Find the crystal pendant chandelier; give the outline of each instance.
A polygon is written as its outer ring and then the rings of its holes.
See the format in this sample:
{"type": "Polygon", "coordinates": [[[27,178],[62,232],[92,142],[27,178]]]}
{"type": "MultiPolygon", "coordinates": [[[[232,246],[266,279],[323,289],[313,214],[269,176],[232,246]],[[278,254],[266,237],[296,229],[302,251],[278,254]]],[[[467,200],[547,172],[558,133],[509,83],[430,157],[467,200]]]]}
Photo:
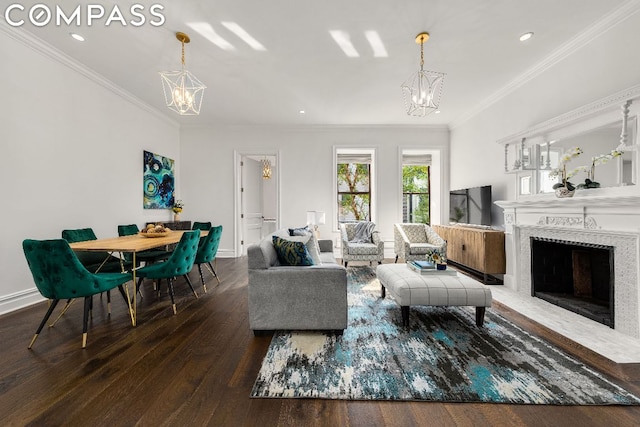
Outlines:
{"type": "Polygon", "coordinates": [[[401,85],[407,114],[415,116],[423,117],[437,110],[438,110],[445,73],[424,70],[424,53],[423,48],[424,44],[429,38],[429,32],[422,32],[416,36],[416,43],[420,44],[420,70],[413,74],[401,85]]]}
{"type": "Polygon", "coordinates": [[[262,163],[262,175],[263,179],[270,179],[272,175],[272,170],[271,163],[269,159],[266,158],[261,161],[262,163]]]}
{"type": "Polygon", "coordinates": [[[176,32],[176,38],[182,43],[182,55],[181,57],[182,67],[181,71],[174,71],[160,72],[166,104],[168,108],[176,112],[181,115],[199,115],[204,93],[205,85],[200,81],[190,72],[185,69],[185,44],[190,42],[189,36],[181,32],[176,32]]]}

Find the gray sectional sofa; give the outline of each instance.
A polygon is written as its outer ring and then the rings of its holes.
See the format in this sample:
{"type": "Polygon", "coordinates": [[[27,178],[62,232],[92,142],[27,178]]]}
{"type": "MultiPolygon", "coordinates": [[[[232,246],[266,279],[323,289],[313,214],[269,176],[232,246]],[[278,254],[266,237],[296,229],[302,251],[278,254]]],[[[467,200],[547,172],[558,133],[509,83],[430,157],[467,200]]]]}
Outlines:
{"type": "Polygon", "coordinates": [[[333,254],[332,240],[318,240],[321,264],[306,266],[281,266],[271,239],[273,235],[284,236],[288,235],[287,230],[280,230],[263,238],[259,244],[248,246],[248,303],[250,327],[257,336],[267,331],[282,330],[333,330],[340,334],[347,326],[347,286],[346,269],[338,264],[333,254]]]}

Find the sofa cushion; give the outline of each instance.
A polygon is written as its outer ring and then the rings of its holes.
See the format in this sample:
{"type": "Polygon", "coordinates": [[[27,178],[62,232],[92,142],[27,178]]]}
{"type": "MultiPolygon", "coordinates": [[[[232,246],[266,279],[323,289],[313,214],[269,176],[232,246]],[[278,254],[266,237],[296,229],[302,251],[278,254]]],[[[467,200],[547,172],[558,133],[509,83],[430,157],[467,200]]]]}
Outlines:
{"type": "Polygon", "coordinates": [[[277,236],[273,236],[272,239],[274,248],[275,248],[279,261],[281,265],[296,266],[310,266],[315,264],[309,252],[305,243],[298,241],[292,241],[283,239],[277,236]]]}

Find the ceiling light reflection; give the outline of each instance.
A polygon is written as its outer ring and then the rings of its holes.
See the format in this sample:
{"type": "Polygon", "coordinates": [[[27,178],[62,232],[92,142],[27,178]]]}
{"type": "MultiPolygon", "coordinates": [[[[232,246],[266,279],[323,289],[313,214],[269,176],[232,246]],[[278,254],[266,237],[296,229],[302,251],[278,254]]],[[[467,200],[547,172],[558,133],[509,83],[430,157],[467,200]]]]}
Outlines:
{"type": "Polygon", "coordinates": [[[192,22],[185,24],[195,31],[215,45],[222,49],[228,51],[232,51],[236,48],[223,38],[217,34],[213,28],[209,23],[203,22],[192,22]]]}
{"type": "Polygon", "coordinates": [[[332,37],[345,54],[346,56],[351,58],[360,56],[351,41],[348,33],[344,31],[338,30],[331,30],[329,32],[332,37]]]}
{"type": "Polygon", "coordinates": [[[384,45],[377,31],[366,31],[365,36],[369,42],[373,50],[374,57],[388,57],[388,54],[384,45]]]}
{"type": "Polygon", "coordinates": [[[266,51],[267,49],[259,42],[254,38],[245,30],[241,26],[234,22],[221,22],[222,25],[232,32],[251,47],[255,50],[260,51],[266,51]]]}

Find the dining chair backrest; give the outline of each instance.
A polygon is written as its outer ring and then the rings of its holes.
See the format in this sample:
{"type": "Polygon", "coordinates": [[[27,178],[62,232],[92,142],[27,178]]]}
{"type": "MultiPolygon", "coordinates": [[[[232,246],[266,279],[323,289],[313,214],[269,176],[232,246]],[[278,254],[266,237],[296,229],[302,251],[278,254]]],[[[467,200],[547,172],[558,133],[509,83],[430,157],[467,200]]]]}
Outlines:
{"type": "Polygon", "coordinates": [[[130,224],[126,225],[118,225],[118,235],[121,236],[125,236],[134,235],[138,233],[139,229],[137,225],[135,224],[130,224]]]}
{"type": "Polygon", "coordinates": [[[196,230],[207,231],[212,227],[212,223],[210,222],[198,222],[196,221],[193,223],[192,230],[196,230]]]}
{"type": "Polygon", "coordinates": [[[203,238],[201,243],[199,246],[194,263],[199,264],[211,262],[216,256],[220,241],[223,228],[221,224],[220,226],[212,227],[209,230],[208,235],[203,238]]]}
{"type": "Polygon", "coordinates": [[[72,243],[91,240],[98,240],[92,228],[84,228],[82,229],[67,229],[62,231],[62,238],[66,240],[67,242],[72,243]]]}
{"type": "MultiPolygon", "coordinates": [[[[81,251],[76,254],[81,263],[88,269],[93,272],[102,265],[105,267],[103,264],[104,260],[109,258],[109,253],[106,252],[81,251]]],[[[69,243],[73,243],[92,240],[98,240],[92,228],[84,228],[82,229],[66,229],[62,231],[62,238],[66,240],[69,243]]],[[[109,270],[113,270],[117,271],[116,266],[109,264],[109,270]]]]}
{"type": "Polygon", "coordinates": [[[165,277],[175,277],[185,275],[192,269],[197,251],[200,237],[200,230],[195,230],[191,231],[185,231],[176,247],[169,258],[163,263],[159,264],[159,269],[165,277]]]}
{"type": "Polygon", "coordinates": [[[89,296],[111,289],[111,287],[103,286],[103,282],[98,277],[87,270],[81,263],[65,239],[42,240],[25,239],[23,243],[23,250],[37,288],[44,297],[50,299],[70,299],[89,296]]]}

